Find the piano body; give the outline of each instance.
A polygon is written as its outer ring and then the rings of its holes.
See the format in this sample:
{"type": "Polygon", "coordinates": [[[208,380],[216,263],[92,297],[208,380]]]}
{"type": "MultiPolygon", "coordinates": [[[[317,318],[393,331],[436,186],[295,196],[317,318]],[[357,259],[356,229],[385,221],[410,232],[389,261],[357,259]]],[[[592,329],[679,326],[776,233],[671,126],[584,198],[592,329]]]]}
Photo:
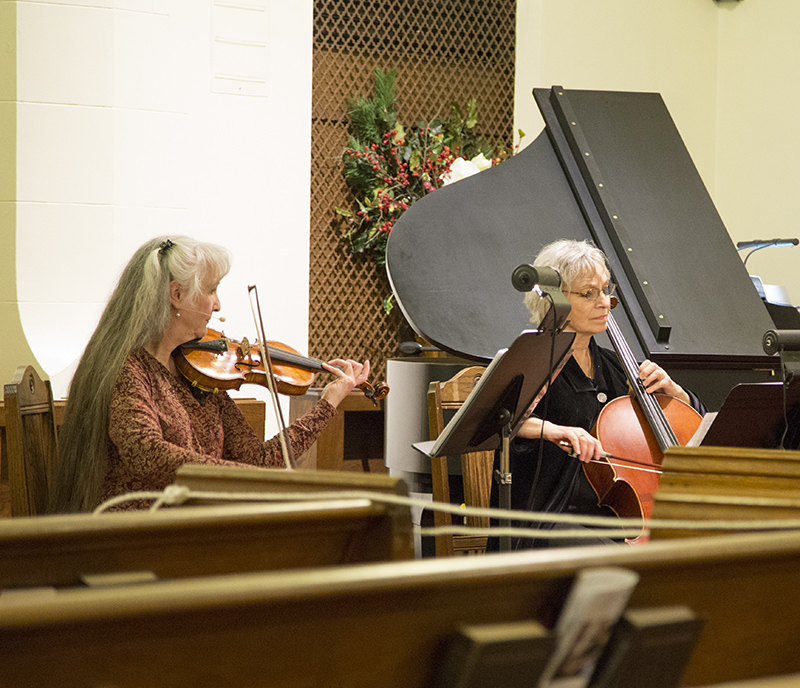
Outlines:
{"type": "Polygon", "coordinates": [[[497,166],[443,188],[415,203],[397,222],[387,246],[387,270],[398,304],[415,331],[433,344],[459,357],[486,363],[530,324],[519,292],[511,285],[511,273],[518,264],[531,261],[542,246],[558,238],[590,239],[606,253],[621,302],[613,314],[638,359],[650,358],[668,370],[675,380],[697,392],[712,411],[720,406],[735,383],[773,380],[780,363],[762,351],[763,333],[776,327],[747,272],[659,94],[552,89],[534,89],[534,96],[547,125],[541,135],[520,153],[497,166]]]}
{"type": "MultiPolygon", "coordinates": [[[[512,287],[511,274],[517,265],[531,261],[542,246],[561,237],[592,241],[607,254],[620,302],[613,314],[638,360],[649,358],[667,369],[675,380],[699,394],[710,410],[718,410],[736,383],[776,381],[781,361],[764,354],[761,337],[776,326],[753,284],[659,93],[585,91],[555,87],[532,92],[547,125],[539,137],[516,155],[501,164],[436,191],[413,205],[396,223],[387,245],[387,271],[397,302],[414,330],[429,342],[462,360],[486,363],[530,325],[521,294],[512,287]]],[[[386,461],[391,470],[399,470],[412,485],[429,470],[429,463],[410,449],[411,442],[429,439],[424,406],[426,380],[447,379],[453,370],[422,374],[413,368],[421,388],[387,399],[386,461]],[[401,397],[420,399],[412,414],[420,427],[409,427],[401,397]]],[[[403,389],[412,361],[389,360],[386,377],[393,391],[403,389]]],[[[611,348],[604,335],[599,343],[611,348]]]]}

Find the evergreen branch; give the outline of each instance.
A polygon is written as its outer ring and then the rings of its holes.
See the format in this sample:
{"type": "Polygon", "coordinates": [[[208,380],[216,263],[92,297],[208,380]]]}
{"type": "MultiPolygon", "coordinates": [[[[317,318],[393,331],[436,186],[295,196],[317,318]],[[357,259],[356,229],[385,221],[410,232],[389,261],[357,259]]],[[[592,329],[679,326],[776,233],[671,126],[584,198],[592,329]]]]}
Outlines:
{"type": "Polygon", "coordinates": [[[378,265],[384,265],[387,240],[395,222],[411,204],[443,185],[442,179],[456,158],[461,157],[470,160],[480,154],[496,163],[513,154],[516,147],[481,140],[475,133],[478,121],[477,100],[470,97],[465,110],[456,102],[452,102],[447,117],[437,117],[407,128],[397,121],[396,69],[385,71],[377,67],[374,71],[374,86],[372,98],[354,94],[346,100],[350,129],[350,137],[342,158],[344,178],[352,194],[357,210],[350,212],[338,207],[335,212],[346,229],[344,233],[351,252],[367,255],[378,265]]]}

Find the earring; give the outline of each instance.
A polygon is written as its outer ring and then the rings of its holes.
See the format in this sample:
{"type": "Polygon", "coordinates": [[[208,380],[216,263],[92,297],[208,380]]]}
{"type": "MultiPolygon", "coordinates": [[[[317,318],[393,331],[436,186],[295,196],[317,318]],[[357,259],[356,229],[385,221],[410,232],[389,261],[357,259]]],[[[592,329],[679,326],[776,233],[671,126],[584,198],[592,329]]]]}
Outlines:
{"type": "Polygon", "coordinates": [[[176,317],[178,317],[178,319],[181,315],[179,310],[176,310],[176,317]]]}

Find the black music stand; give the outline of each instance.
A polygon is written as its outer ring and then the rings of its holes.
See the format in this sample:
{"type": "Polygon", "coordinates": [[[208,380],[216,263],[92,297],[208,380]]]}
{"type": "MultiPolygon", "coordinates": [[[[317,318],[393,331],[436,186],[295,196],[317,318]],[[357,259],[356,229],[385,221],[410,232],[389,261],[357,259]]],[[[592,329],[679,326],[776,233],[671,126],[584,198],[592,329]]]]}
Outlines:
{"type": "MultiPolygon", "coordinates": [[[[436,440],[414,443],[414,448],[430,457],[494,450],[501,446],[500,470],[494,473],[499,489],[499,506],[503,509],[511,509],[511,478],[509,456],[509,441],[511,434],[524,419],[526,412],[537,404],[545,392],[552,365],[553,380],[560,370],[574,339],[574,333],[530,330],[521,333],[509,348],[500,350],[493,359],[464,403],[449,422],[436,440]]],[[[500,536],[500,551],[510,551],[510,536],[500,536]]],[[[510,519],[500,519],[500,526],[510,526],[510,519]]]]}
{"type": "Polygon", "coordinates": [[[741,383],[734,387],[697,444],[701,446],[719,446],[773,449],[780,448],[782,437],[786,449],[797,449],[800,438],[800,377],[794,377],[784,386],[783,382],[765,383],[741,383]],[[788,428],[784,439],[783,435],[788,422],[788,428]]]}

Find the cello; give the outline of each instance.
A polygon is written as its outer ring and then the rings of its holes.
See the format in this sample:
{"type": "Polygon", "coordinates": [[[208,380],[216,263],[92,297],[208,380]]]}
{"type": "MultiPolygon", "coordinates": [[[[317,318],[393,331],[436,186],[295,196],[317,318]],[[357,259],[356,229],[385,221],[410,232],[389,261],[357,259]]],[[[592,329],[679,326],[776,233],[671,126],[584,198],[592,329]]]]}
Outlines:
{"type": "MultiPolygon", "coordinates": [[[[598,505],[609,507],[617,516],[625,518],[641,518],[644,525],[651,515],[661,473],[661,464],[664,452],[670,447],[686,444],[694,434],[703,417],[688,404],[677,398],[664,394],[647,392],[638,375],[638,363],[609,310],[607,321],[607,332],[627,377],[632,393],[612,400],[605,405],[596,421],[593,433],[603,446],[605,458],[584,464],[583,468],[587,478],[598,499],[598,505]]],[[[647,542],[647,536],[643,534],[627,541],[632,545],[647,542]]]]}

